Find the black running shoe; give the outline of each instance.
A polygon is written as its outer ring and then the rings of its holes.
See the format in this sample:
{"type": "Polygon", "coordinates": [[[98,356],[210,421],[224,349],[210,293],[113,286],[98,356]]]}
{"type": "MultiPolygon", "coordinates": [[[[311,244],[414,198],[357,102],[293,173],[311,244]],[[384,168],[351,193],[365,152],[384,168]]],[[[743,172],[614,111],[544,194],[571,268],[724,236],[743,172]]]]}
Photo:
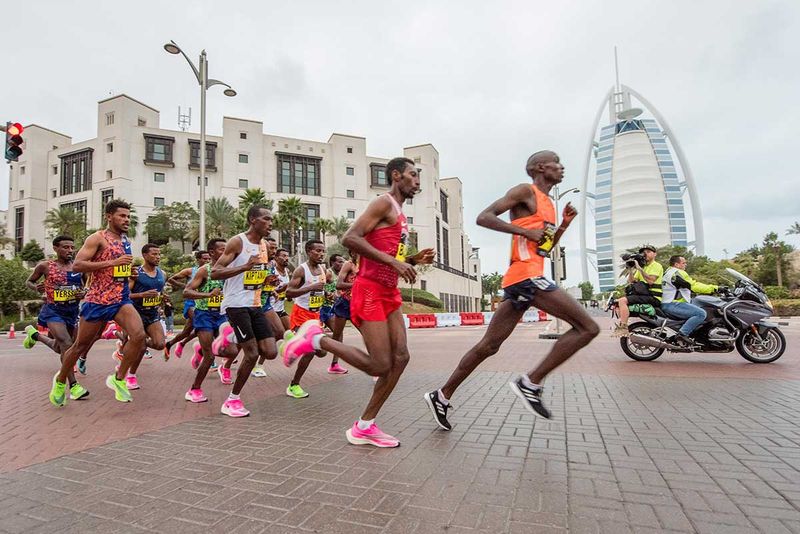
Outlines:
{"type": "Polygon", "coordinates": [[[528,411],[548,419],[551,417],[551,413],[544,405],[541,399],[543,388],[531,388],[524,385],[521,376],[508,383],[512,390],[524,403],[524,405],[528,411]]]}
{"type": "Polygon", "coordinates": [[[424,395],[424,399],[426,403],[430,408],[433,415],[439,427],[448,431],[452,429],[452,427],[446,417],[447,411],[452,407],[448,404],[445,404],[440,401],[438,395],[438,391],[433,391],[424,395]]]}

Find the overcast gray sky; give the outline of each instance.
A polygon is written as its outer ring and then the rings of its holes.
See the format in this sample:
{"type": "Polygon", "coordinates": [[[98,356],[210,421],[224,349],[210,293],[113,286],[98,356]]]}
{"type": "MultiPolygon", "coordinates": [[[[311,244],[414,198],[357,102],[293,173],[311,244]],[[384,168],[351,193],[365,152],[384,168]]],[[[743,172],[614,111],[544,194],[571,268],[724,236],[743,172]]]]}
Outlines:
{"type": "MultiPolygon", "coordinates": [[[[389,157],[400,154],[403,147],[431,141],[441,153],[441,176],[459,176],[464,183],[464,208],[473,245],[481,247],[484,272],[502,271],[507,263],[507,240],[474,225],[475,216],[488,202],[525,179],[524,162],[533,151],[550,147],[560,153],[567,169],[566,187],[578,185],[586,140],[595,111],[613,80],[613,45],[619,46],[621,81],[642,93],[662,112],[680,140],[696,176],[705,218],[707,253],[716,259],[746,248],[772,229],[784,233],[793,220],[800,219],[800,185],[794,161],[798,147],[800,70],[800,3],[791,0],[748,2],[712,1],[518,2],[245,1],[227,2],[194,1],[124,3],[47,1],[18,3],[16,19],[7,14],[4,26],[4,83],[0,84],[0,119],[40,124],[82,140],[96,136],[96,102],[110,94],[126,93],[160,110],[162,128],[177,128],[177,105],[199,108],[196,86],[185,63],[161,50],[162,43],[173,38],[194,57],[203,46],[209,53],[211,75],[233,84],[241,95],[231,100],[215,93],[209,99],[209,133],[220,133],[222,114],[262,120],[268,133],[325,141],[333,131],[366,136],[370,155],[389,157]]],[[[567,234],[569,284],[579,281],[577,226],[567,234]]],[[[7,206],[7,167],[2,166],[0,206],[7,206]]]]}

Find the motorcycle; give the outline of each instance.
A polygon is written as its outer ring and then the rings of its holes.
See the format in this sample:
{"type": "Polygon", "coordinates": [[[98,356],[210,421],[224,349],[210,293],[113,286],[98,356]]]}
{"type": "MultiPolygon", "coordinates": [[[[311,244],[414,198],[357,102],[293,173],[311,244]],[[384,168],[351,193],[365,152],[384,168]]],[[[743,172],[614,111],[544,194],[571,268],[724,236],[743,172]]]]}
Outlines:
{"type": "MultiPolygon", "coordinates": [[[[637,361],[653,361],[666,351],[678,353],[706,352],[711,353],[729,353],[735,349],[747,360],[754,363],[772,363],[782,356],[786,347],[786,340],[778,325],[767,321],[773,311],[771,303],[762,287],[742,274],[730,268],[725,269],[736,281],[733,289],[721,287],[717,296],[699,295],[691,299],[693,304],[705,310],[707,319],[690,335],[692,345],[684,345],[675,341],[679,329],[685,320],[672,317],[659,308],[655,308],[656,316],[632,312],[631,316],[642,320],[629,325],[628,334],[620,339],[622,351],[629,357],[637,361]]],[[[609,310],[615,303],[609,302],[609,310]]]]}

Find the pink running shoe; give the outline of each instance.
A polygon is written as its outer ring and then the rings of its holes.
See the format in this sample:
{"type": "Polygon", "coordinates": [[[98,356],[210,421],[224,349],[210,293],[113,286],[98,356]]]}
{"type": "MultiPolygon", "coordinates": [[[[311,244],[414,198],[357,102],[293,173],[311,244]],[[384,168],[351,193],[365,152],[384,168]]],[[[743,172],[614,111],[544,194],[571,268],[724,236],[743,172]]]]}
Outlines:
{"type": "Polygon", "coordinates": [[[133,390],[140,389],[136,375],[128,374],[125,379],[127,387],[129,390],[133,390]]]}
{"type": "Polygon", "coordinates": [[[282,344],[279,349],[280,354],[286,367],[289,367],[299,358],[306,354],[314,352],[313,341],[314,336],[324,333],[318,321],[312,319],[301,325],[294,337],[282,344]]]}
{"type": "Polygon", "coordinates": [[[231,369],[220,366],[217,370],[220,377],[221,383],[228,385],[233,383],[231,376],[231,369]]]}
{"type": "Polygon", "coordinates": [[[328,373],[331,374],[345,374],[349,372],[349,370],[340,366],[337,361],[337,363],[331,365],[328,369],[328,373]]]}
{"type": "Polygon", "coordinates": [[[401,444],[396,438],[382,432],[374,423],[366,430],[360,430],[356,421],[352,427],[346,431],[346,435],[348,442],[354,445],[371,445],[382,448],[392,448],[397,447],[401,444]]]}
{"type": "Polygon", "coordinates": [[[193,348],[194,346],[194,354],[190,362],[193,369],[197,370],[203,358],[202,350],[201,346],[199,342],[195,342],[193,348]]]}
{"type": "Polygon", "coordinates": [[[184,398],[188,401],[194,403],[200,403],[208,401],[208,399],[203,393],[202,389],[191,389],[187,391],[184,398]]]}
{"type": "Polygon", "coordinates": [[[181,358],[184,347],[184,342],[180,342],[176,345],[175,350],[175,355],[177,358],[181,358]]]}
{"type": "Polygon", "coordinates": [[[118,328],[115,322],[111,321],[107,325],[101,336],[102,339],[106,340],[115,339],[115,334],[118,328]]]}
{"type": "Polygon", "coordinates": [[[122,341],[118,340],[116,342],[116,350],[113,352],[112,357],[115,361],[120,362],[123,360],[123,354],[121,351],[123,345],[122,341]]]}
{"type": "Polygon", "coordinates": [[[219,355],[230,343],[228,337],[234,332],[233,327],[226,323],[222,328],[217,338],[213,341],[212,346],[212,353],[215,355],[219,355]]]}
{"type": "Polygon", "coordinates": [[[241,400],[239,399],[234,400],[228,399],[223,404],[220,412],[231,417],[245,417],[250,415],[249,411],[245,409],[241,400]]]}

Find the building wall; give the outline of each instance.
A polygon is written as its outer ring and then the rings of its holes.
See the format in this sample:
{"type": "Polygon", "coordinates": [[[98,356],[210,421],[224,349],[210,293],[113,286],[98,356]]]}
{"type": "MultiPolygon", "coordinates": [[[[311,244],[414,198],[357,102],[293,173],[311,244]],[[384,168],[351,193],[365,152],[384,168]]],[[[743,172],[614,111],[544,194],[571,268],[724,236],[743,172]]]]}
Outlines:
{"type": "MultiPolygon", "coordinates": [[[[186,201],[199,208],[199,168],[190,168],[190,140],[200,140],[197,133],[161,129],[159,111],[124,94],[98,102],[97,137],[73,144],[70,137],[33,125],[25,129],[26,148],[20,163],[12,166],[8,223],[9,235],[13,236],[14,207],[25,206],[25,242],[34,239],[44,244],[46,252],[52,252],[42,221],[47,210],[85,199],[88,225],[97,229],[104,224],[102,200],[104,191],[113,190],[113,198],[123,198],[134,206],[139,222],[139,234],[133,241],[135,251],[146,242],[144,227],[147,217],[155,208],[155,197],[163,198],[165,204],[186,201]],[[61,194],[62,157],[87,149],[92,149],[91,189],[70,194],[61,194]],[[171,164],[145,162],[146,134],[174,138],[171,164]],[[164,182],[154,181],[155,173],[164,173],[164,182]],[[19,175],[19,166],[25,166],[25,175],[19,175]]],[[[276,203],[284,197],[297,196],[305,203],[320,206],[320,217],[358,216],[371,200],[390,188],[372,185],[370,164],[386,164],[389,159],[367,155],[366,138],[335,133],[325,142],[263,134],[263,122],[224,116],[221,136],[207,136],[207,142],[216,143],[215,168],[207,168],[206,197],[226,197],[235,207],[244,188],[263,188],[276,203]],[[320,167],[320,196],[279,193],[278,153],[318,158],[320,167]],[[240,154],[247,155],[247,163],[240,162],[240,154]]],[[[458,178],[439,179],[439,153],[431,144],[406,147],[402,154],[413,160],[420,172],[421,192],[403,207],[421,248],[436,248],[436,218],[440,221],[439,238],[445,229],[449,232],[448,265],[442,264],[420,277],[434,295],[457,295],[466,298],[470,309],[477,309],[480,297],[480,260],[464,231],[463,218],[462,184],[458,178]],[[444,222],[440,204],[440,189],[448,195],[448,222],[444,222]]],[[[444,253],[436,261],[443,262],[444,253]]]]}

